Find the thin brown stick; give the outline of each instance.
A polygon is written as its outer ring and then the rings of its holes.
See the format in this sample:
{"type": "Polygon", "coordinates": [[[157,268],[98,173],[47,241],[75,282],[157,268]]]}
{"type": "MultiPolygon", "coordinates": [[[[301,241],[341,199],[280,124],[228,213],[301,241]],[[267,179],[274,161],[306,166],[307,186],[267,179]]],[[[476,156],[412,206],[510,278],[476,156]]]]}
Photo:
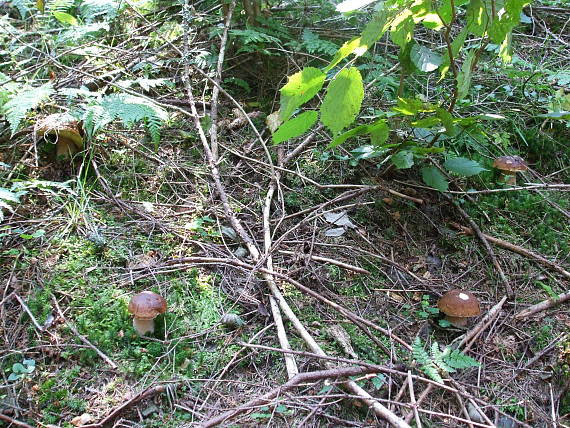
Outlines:
{"type": "Polygon", "coordinates": [[[19,421],[10,417],[9,416],[2,413],[0,413],[0,420],[3,420],[14,426],[16,426],[24,428],[35,428],[30,425],[24,422],[19,421]]]}
{"type": "Polygon", "coordinates": [[[97,423],[86,425],[82,425],[82,428],[101,428],[107,426],[113,422],[119,415],[138,402],[150,397],[156,394],[164,392],[166,389],[166,385],[158,385],[153,387],[149,387],[129,400],[113,410],[105,417],[101,421],[97,423]]]}
{"type": "Polygon", "coordinates": [[[486,235],[482,232],[478,226],[467,212],[461,208],[458,204],[454,203],[453,199],[449,195],[443,194],[446,199],[452,203],[464,219],[470,224],[472,229],[483,245],[486,250],[488,255],[491,260],[505,287],[508,296],[511,297],[514,295],[512,287],[496,257],[494,251],[490,245],[486,235]]]}
{"type": "Polygon", "coordinates": [[[527,318],[537,313],[548,309],[563,303],[570,300],[570,291],[560,294],[556,297],[550,298],[541,302],[531,306],[521,311],[514,316],[515,319],[518,320],[527,318]]]}
{"type": "MultiPolygon", "coordinates": [[[[368,270],[352,265],[333,259],[328,258],[314,255],[308,255],[309,258],[313,260],[331,264],[341,267],[345,269],[353,271],[357,273],[366,274],[371,274],[368,270]]],[[[279,250],[280,253],[290,255],[294,255],[299,254],[293,251],[283,250],[279,250]]]]}
{"type": "MultiPolygon", "coordinates": [[[[258,406],[266,405],[278,396],[302,383],[313,382],[329,378],[346,377],[376,372],[372,369],[363,367],[343,367],[339,368],[309,372],[300,373],[281,386],[273,389],[260,397],[255,398],[240,406],[223,413],[200,424],[200,428],[205,428],[212,427],[227,422],[238,415],[258,406]]],[[[394,415],[394,419],[388,421],[394,426],[401,428],[410,428],[409,425],[394,415]]]]}
{"type": "Polygon", "coordinates": [[[58,313],[61,318],[66,324],[69,329],[73,332],[75,336],[81,340],[82,342],[88,346],[100,356],[111,368],[116,369],[118,368],[117,364],[112,361],[108,356],[101,351],[86,338],[78,332],[76,328],[72,324],[68,322],[63,313],[57,301],[56,297],[52,294],[52,300],[56,308],[58,313]]]}
{"type": "MultiPolygon", "coordinates": [[[[541,255],[516,245],[498,238],[485,234],[484,235],[486,240],[498,246],[521,255],[529,258],[539,263],[552,269],[569,279],[570,279],[570,273],[562,267],[547,259],[541,255]]],[[[475,235],[472,229],[450,221],[450,225],[454,228],[468,235],[475,235]]]]}

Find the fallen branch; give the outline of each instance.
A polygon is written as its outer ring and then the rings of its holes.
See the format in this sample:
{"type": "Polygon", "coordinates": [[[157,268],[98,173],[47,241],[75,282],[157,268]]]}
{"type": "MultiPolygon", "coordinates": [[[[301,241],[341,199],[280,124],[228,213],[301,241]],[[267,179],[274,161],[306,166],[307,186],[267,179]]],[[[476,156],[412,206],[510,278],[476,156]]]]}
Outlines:
{"type": "Polygon", "coordinates": [[[33,428],[32,426],[26,423],[19,421],[8,416],[0,412],[0,420],[3,420],[9,423],[10,425],[25,428],[33,428]]]}
{"type": "MultiPolygon", "coordinates": [[[[318,256],[314,255],[308,255],[309,258],[313,260],[331,264],[344,268],[344,269],[353,271],[357,273],[365,274],[367,275],[371,273],[368,270],[352,265],[333,259],[318,256]]],[[[279,250],[280,253],[290,255],[295,255],[299,253],[291,251],[283,250],[279,250]]]]}
{"type": "MultiPolygon", "coordinates": [[[[560,266],[553,262],[547,259],[541,255],[501,239],[488,235],[484,234],[486,240],[498,246],[521,255],[529,258],[537,262],[554,270],[570,280],[570,273],[560,266]]],[[[470,228],[466,227],[454,222],[450,222],[450,225],[454,228],[468,235],[474,235],[474,231],[470,228]]]]}
{"type": "Polygon", "coordinates": [[[482,232],[478,226],[467,212],[460,207],[449,195],[443,194],[443,195],[448,201],[452,202],[455,207],[464,219],[470,224],[473,235],[477,236],[487,251],[488,255],[491,260],[505,287],[508,296],[511,297],[514,295],[512,288],[503,270],[496,257],[492,248],[489,244],[489,240],[487,236],[482,232]]]}
{"type": "MultiPolygon", "coordinates": [[[[378,372],[371,368],[359,367],[344,367],[332,369],[301,373],[298,374],[283,385],[273,389],[260,397],[255,398],[236,408],[232,409],[202,423],[200,427],[205,428],[212,427],[224,423],[240,414],[259,406],[267,405],[275,398],[298,385],[308,382],[313,382],[329,378],[346,377],[378,372]]],[[[410,426],[395,415],[388,411],[385,417],[390,417],[388,420],[393,426],[401,428],[410,428],[410,426]]]]}
{"type": "Polygon", "coordinates": [[[122,413],[129,408],[135,404],[156,394],[164,392],[166,389],[166,385],[158,385],[153,387],[150,387],[135,396],[120,406],[111,411],[107,416],[97,423],[86,425],[82,425],[82,428],[101,428],[109,425],[122,413]]]}
{"type": "Polygon", "coordinates": [[[521,311],[513,317],[518,320],[526,318],[533,315],[537,313],[548,309],[563,303],[570,300],[570,291],[560,294],[556,297],[550,298],[541,302],[531,306],[521,311]]]}

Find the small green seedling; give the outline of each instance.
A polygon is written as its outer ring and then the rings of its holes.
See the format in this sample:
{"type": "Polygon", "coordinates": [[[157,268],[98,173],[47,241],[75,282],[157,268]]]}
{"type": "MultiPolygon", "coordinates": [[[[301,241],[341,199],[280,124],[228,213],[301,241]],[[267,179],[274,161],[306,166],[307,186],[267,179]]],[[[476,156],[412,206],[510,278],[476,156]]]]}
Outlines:
{"type": "Polygon", "coordinates": [[[429,300],[430,296],[428,295],[423,295],[422,297],[421,306],[421,310],[417,312],[417,314],[420,318],[425,319],[430,318],[428,317],[433,316],[439,314],[439,309],[435,307],[431,307],[430,304],[429,300]]]}
{"type": "Polygon", "coordinates": [[[7,379],[10,381],[16,381],[25,378],[27,375],[32,373],[35,369],[35,360],[31,359],[24,359],[21,363],[17,363],[13,364],[12,368],[12,372],[7,379]]]}

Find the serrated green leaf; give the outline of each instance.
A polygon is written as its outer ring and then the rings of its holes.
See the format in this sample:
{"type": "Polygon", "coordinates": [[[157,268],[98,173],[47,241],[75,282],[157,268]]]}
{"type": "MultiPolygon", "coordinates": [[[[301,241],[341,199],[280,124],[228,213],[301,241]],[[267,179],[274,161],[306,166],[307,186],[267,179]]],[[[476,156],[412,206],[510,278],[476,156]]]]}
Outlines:
{"type": "Polygon", "coordinates": [[[333,68],[345,58],[351,54],[355,52],[357,56],[361,55],[365,53],[368,47],[362,44],[362,38],[358,37],[345,42],[337,52],[329,64],[324,70],[326,72],[330,71],[333,68]]]}
{"type": "Polygon", "coordinates": [[[438,117],[429,117],[427,118],[426,118],[411,122],[411,125],[415,127],[422,128],[431,128],[437,125],[441,125],[441,119],[438,117]]]}
{"type": "Polygon", "coordinates": [[[412,40],[413,32],[415,25],[413,18],[411,15],[411,11],[407,10],[404,14],[397,16],[392,24],[390,35],[392,41],[396,44],[402,49],[412,40]]]}
{"type": "Polygon", "coordinates": [[[462,65],[461,70],[458,74],[457,79],[457,93],[458,91],[457,99],[460,100],[464,98],[468,94],[471,83],[472,67],[473,61],[475,57],[476,50],[472,49],[467,55],[463,64],[462,65]]]}
{"type": "Polygon", "coordinates": [[[274,144],[278,144],[289,139],[297,137],[301,135],[311,128],[318,118],[318,111],[307,111],[302,113],[296,117],[285,122],[279,127],[272,137],[274,144]]]}
{"type": "Polygon", "coordinates": [[[434,365],[436,364],[430,363],[432,364],[422,366],[421,368],[424,373],[433,380],[440,383],[444,383],[443,379],[439,373],[437,366],[434,365]]]}
{"type": "Polygon", "coordinates": [[[406,169],[412,167],[414,164],[414,160],[413,153],[409,151],[403,150],[397,153],[391,157],[391,161],[397,169],[406,169]]]}
{"type": "Polygon", "coordinates": [[[443,174],[435,167],[431,166],[422,168],[421,172],[424,183],[433,188],[442,192],[444,192],[448,190],[449,183],[443,174]]]}
{"type": "Polygon", "coordinates": [[[442,63],[442,58],[439,54],[424,46],[416,44],[411,48],[410,57],[415,66],[420,70],[424,72],[430,72],[436,70],[442,63]]]}
{"type": "Polygon", "coordinates": [[[284,121],[288,119],[298,107],[307,102],[317,94],[323,86],[326,76],[321,70],[313,67],[307,67],[299,72],[289,76],[287,84],[280,89],[281,96],[280,103],[280,118],[284,121]]]}
{"type": "Polygon", "coordinates": [[[353,122],[360,109],[364,94],[364,89],[360,72],[355,66],[350,68],[342,70],[329,85],[325,97],[321,106],[321,122],[334,134],[339,132],[353,122]]]}
{"type": "Polygon", "coordinates": [[[483,167],[477,162],[463,157],[457,157],[453,158],[450,158],[445,161],[443,165],[448,171],[452,172],[461,176],[468,177],[478,174],[483,171],[488,170],[483,167]]]}
{"type": "Polygon", "coordinates": [[[455,136],[457,133],[457,128],[455,124],[453,115],[446,110],[442,108],[438,108],[437,112],[437,116],[440,118],[442,123],[446,130],[445,134],[451,136],[455,136]]]}
{"type": "Polygon", "coordinates": [[[387,141],[389,136],[390,130],[385,120],[380,120],[376,124],[372,125],[372,129],[370,133],[371,137],[371,142],[374,146],[379,147],[383,145],[387,141]]]}
{"type": "Polygon", "coordinates": [[[78,22],[76,18],[72,15],[65,12],[57,11],[53,11],[52,14],[58,21],[64,24],[72,25],[73,26],[77,26],[78,22]]]}
{"type": "Polygon", "coordinates": [[[360,125],[341,134],[334,138],[330,144],[326,147],[329,149],[336,147],[353,137],[370,134],[372,145],[378,146],[382,144],[387,140],[389,133],[389,129],[385,121],[386,120],[381,120],[369,125],[360,125]]]}

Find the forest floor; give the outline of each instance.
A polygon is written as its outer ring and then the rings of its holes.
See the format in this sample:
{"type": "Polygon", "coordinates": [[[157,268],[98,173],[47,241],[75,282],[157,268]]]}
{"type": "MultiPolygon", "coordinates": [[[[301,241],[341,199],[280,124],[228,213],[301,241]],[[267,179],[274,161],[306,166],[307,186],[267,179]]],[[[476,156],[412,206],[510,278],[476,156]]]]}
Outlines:
{"type": "MultiPolygon", "coordinates": [[[[128,7],[110,45],[98,45],[100,59],[72,66],[40,51],[27,72],[46,67],[60,88],[77,88],[108,71],[107,79],[94,79],[100,89],[124,80],[169,78],[171,85],[132,87],[172,110],[156,147],[142,126],[128,129],[115,122],[95,136],[87,151],[68,162],[53,158],[53,145],[33,142],[33,120],[12,138],[8,127],[0,128],[0,163],[6,183],[24,183],[25,194],[0,225],[0,337],[0,426],[177,427],[206,426],[225,414],[224,426],[388,426],[362,394],[413,427],[570,427],[570,314],[568,301],[529,313],[528,307],[570,291],[570,128],[564,123],[537,117],[527,109],[535,105],[520,93],[530,87],[537,99],[555,84],[568,92],[570,79],[569,7],[544,5],[531,11],[535,24],[519,28],[513,37],[517,61],[507,74],[497,73],[491,62],[473,80],[487,96],[473,95],[475,111],[506,114],[508,121],[489,125],[490,144],[482,148],[465,143],[460,150],[480,153],[490,170],[477,178],[454,179],[450,192],[442,193],[423,185],[418,170],[386,168],[351,151],[358,145],[327,151],[330,136],[320,128],[293,142],[267,146],[266,116],[277,109],[278,90],[301,62],[327,63],[314,55],[300,55],[237,39],[229,42],[222,74],[230,90],[212,101],[212,75],[182,66],[180,25],[169,21],[176,6],[145,15],[128,7]],[[167,298],[168,311],[157,318],[155,334],[140,338],[133,329],[128,307],[132,294],[150,289],[167,298]],[[471,291],[479,299],[482,312],[464,329],[446,325],[436,307],[439,296],[454,288],[471,291]],[[490,167],[494,156],[516,150],[531,167],[517,178],[521,187],[507,190],[490,167]],[[438,353],[459,349],[464,369],[441,371],[438,353]],[[558,80],[538,79],[523,63],[534,62],[562,76],[558,80]],[[196,106],[206,133],[204,141],[191,117],[196,106]],[[212,131],[217,136],[218,160],[211,155],[212,131]],[[287,383],[296,365],[298,372],[312,375],[287,383]],[[214,132],[207,120],[217,108],[214,132]],[[489,239],[469,234],[478,227],[489,239]],[[417,348],[426,348],[423,364],[417,348]],[[286,338],[292,352],[283,353],[286,338]]],[[[210,33],[220,17],[203,2],[195,2],[202,24],[194,33],[190,51],[196,59],[220,44],[210,33]]],[[[380,95],[397,83],[384,63],[383,88],[367,95],[365,112],[388,107],[380,95]]],[[[312,30],[342,42],[357,32],[324,21],[312,30]]],[[[287,17],[292,29],[303,16],[302,8],[287,17]]],[[[38,110],[37,117],[53,112],[55,103],[38,110]]],[[[17,17],[5,17],[3,22],[19,29],[17,17]]],[[[397,52],[385,42],[386,52],[397,52]]]]}

